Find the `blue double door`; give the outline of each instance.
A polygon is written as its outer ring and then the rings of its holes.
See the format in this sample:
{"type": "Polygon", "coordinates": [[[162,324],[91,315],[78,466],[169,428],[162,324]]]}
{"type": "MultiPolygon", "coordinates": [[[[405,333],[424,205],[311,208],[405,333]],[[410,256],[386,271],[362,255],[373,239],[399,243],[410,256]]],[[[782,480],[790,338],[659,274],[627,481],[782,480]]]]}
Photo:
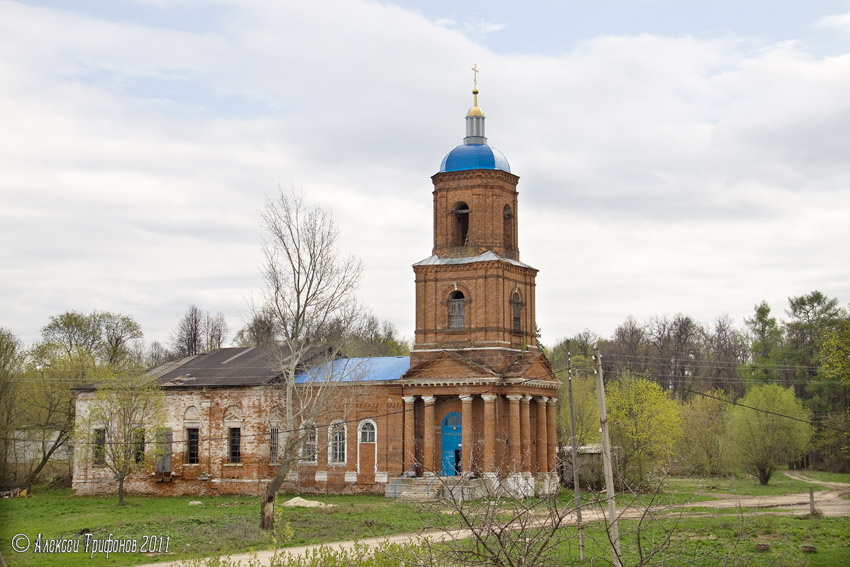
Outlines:
{"type": "Polygon", "coordinates": [[[462,425],[461,415],[457,412],[452,412],[447,414],[442,423],[441,432],[441,476],[454,476],[461,472],[461,457],[462,425]]]}

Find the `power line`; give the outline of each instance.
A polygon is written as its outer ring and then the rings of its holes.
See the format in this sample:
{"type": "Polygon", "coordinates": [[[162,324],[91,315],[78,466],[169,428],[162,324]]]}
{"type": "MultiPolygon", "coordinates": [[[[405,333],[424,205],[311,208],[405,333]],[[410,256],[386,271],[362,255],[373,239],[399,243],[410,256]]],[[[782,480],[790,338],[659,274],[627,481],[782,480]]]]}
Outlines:
{"type": "Polygon", "coordinates": [[[788,415],[775,412],[729,400],[683,387],[682,389],[691,393],[723,402],[729,404],[767,414],[802,422],[817,427],[838,431],[843,433],[847,433],[847,430],[823,424],[818,424],[812,421],[788,415]]]}

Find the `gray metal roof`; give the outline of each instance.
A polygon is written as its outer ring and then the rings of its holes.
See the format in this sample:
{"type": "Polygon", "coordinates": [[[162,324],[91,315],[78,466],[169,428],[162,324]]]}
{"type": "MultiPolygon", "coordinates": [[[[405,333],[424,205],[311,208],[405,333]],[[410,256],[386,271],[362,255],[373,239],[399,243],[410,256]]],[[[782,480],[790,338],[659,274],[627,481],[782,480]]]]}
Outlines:
{"type": "Polygon", "coordinates": [[[497,261],[502,261],[520,267],[535,269],[533,267],[517,260],[508,259],[500,256],[489,250],[479,255],[470,257],[454,258],[440,258],[436,254],[413,264],[413,266],[428,265],[452,265],[469,264],[478,262],[497,261]]]}
{"type": "MultiPolygon", "coordinates": [[[[276,358],[281,355],[268,348],[249,347],[245,348],[224,348],[164,364],[148,371],[148,375],[157,377],[163,388],[242,387],[259,386],[277,382],[281,374],[276,358]]],[[[377,381],[398,380],[410,367],[409,357],[375,357],[366,358],[340,359],[331,363],[338,369],[344,381],[377,381]],[[344,367],[349,369],[348,376],[343,371],[344,367]]],[[[308,371],[300,370],[296,383],[308,383],[309,373],[314,373],[330,364],[324,357],[328,352],[323,348],[315,348],[311,356],[305,357],[305,365],[310,367],[308,371]],[[311,358],[314,365],[310,365],[311,358]]]]}
{"type": "Polygon", "coordinates": [[[160,383],[164,388],[173,387],[213,387],[236,386],[253,386],[267,384],[275,381],[280,374],[276,367],[271,349],[252,347],[217,349],[207,353],[185,358],[172,363],[168,363],[149,372],[158,376],[160,383]]]}

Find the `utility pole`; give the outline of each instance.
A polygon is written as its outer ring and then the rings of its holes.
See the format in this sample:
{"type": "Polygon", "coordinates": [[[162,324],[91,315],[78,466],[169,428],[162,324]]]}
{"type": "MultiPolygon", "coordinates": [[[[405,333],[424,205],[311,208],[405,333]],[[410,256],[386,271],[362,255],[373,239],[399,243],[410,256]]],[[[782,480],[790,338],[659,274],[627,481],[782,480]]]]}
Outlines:
{"type": "Polygon", "coordinates": [[[621,567],[619,538],[615,497],[611,451],[608,428],[602,363],[600,351],[598,349],[595,356],[596,364],[596,379],[597,393],[601,430],[604,469],[608,501],[609,529],[609,536],[612,546],[614,567],[621,567]]]}
{"type": "Polygon", "coordinates": [[[576,443],[572,382],[571,353],[568,351],[568,392],[570,416],[571,452],[574,483],[574,494],[577,519],[577,525],[579,540],[580,560],[584,562],[585,556],[585,552],[582,519],[582,506],[580,493],[579,474],[577,455],[578,449],[576,443]]]}

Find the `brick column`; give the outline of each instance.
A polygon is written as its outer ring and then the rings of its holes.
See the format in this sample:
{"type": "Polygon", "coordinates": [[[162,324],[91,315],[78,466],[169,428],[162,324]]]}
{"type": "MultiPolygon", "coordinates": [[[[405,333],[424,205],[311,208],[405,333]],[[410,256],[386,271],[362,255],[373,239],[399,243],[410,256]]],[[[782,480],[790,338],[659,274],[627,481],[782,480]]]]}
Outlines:
{"type": "Polygon", "coordinates": [[[496,473],[495,462],[495,399],[498,397],[494,394],[483,394],[482,398],[484,401],[484,462],[483,473],[496,473]]]}
{"type": "Polygon", "coordinates": [[[529,395],[524,395],[520,402],[520,419],[521,453],[521,472],[531,472],[531,444],[530,421],[530,401],[533,397],[529,395]]]}
{"type": "Polygon", "coordinates": [[[510,456],[509,471],[512,474],[520,472],[522,460],[521,453],[521,438],[520,401],[523,395],[508,395],[509,405],[510,434],[509,439],[510,456]]]}
{"type": "Polygon", "coordinates": [[[424,426],[423,449],[423,458],[424,474],[435,473],[434,459],[435,451],[435,442],[434,433],[435,425],[434,421],[435,415],[435,396],[423,396],[424,408],[424,426]]]}
{"type": "Polygon", "coordinates": [[[558,399],[553,397],[549,399],[549,405],[547,414],[548,426],[547,436],[549,444],[548,451],[549,463],[549,471],[553,471],[557,470],[557,405],[558,399]]]}
{"type": "Polygon", "coordinates": [[[415,463],[415,449],[414,445],[415,441],[414,416],[414,403],[417,396],[403,396],[404,406],[404,472],[408,471],[415,463]]]}
{"type": "Polygon", "coordinates": [[[472,441],[473,437],[472,432],[472,403],[473,397],[470,395],[461,395],[462,407],[461,415],[462,419],[462,446],[461,450],[462,460],[462,472],[465,474],[471,472],[472,460],[472,441]]]}
{"type": "Polygon", "coordinates": [[[548,397],[536,398],[537,404],[537,472],[548,472],[548,447],[547,434],[548,430],[547,415],[547,407],[548,397]]]}

